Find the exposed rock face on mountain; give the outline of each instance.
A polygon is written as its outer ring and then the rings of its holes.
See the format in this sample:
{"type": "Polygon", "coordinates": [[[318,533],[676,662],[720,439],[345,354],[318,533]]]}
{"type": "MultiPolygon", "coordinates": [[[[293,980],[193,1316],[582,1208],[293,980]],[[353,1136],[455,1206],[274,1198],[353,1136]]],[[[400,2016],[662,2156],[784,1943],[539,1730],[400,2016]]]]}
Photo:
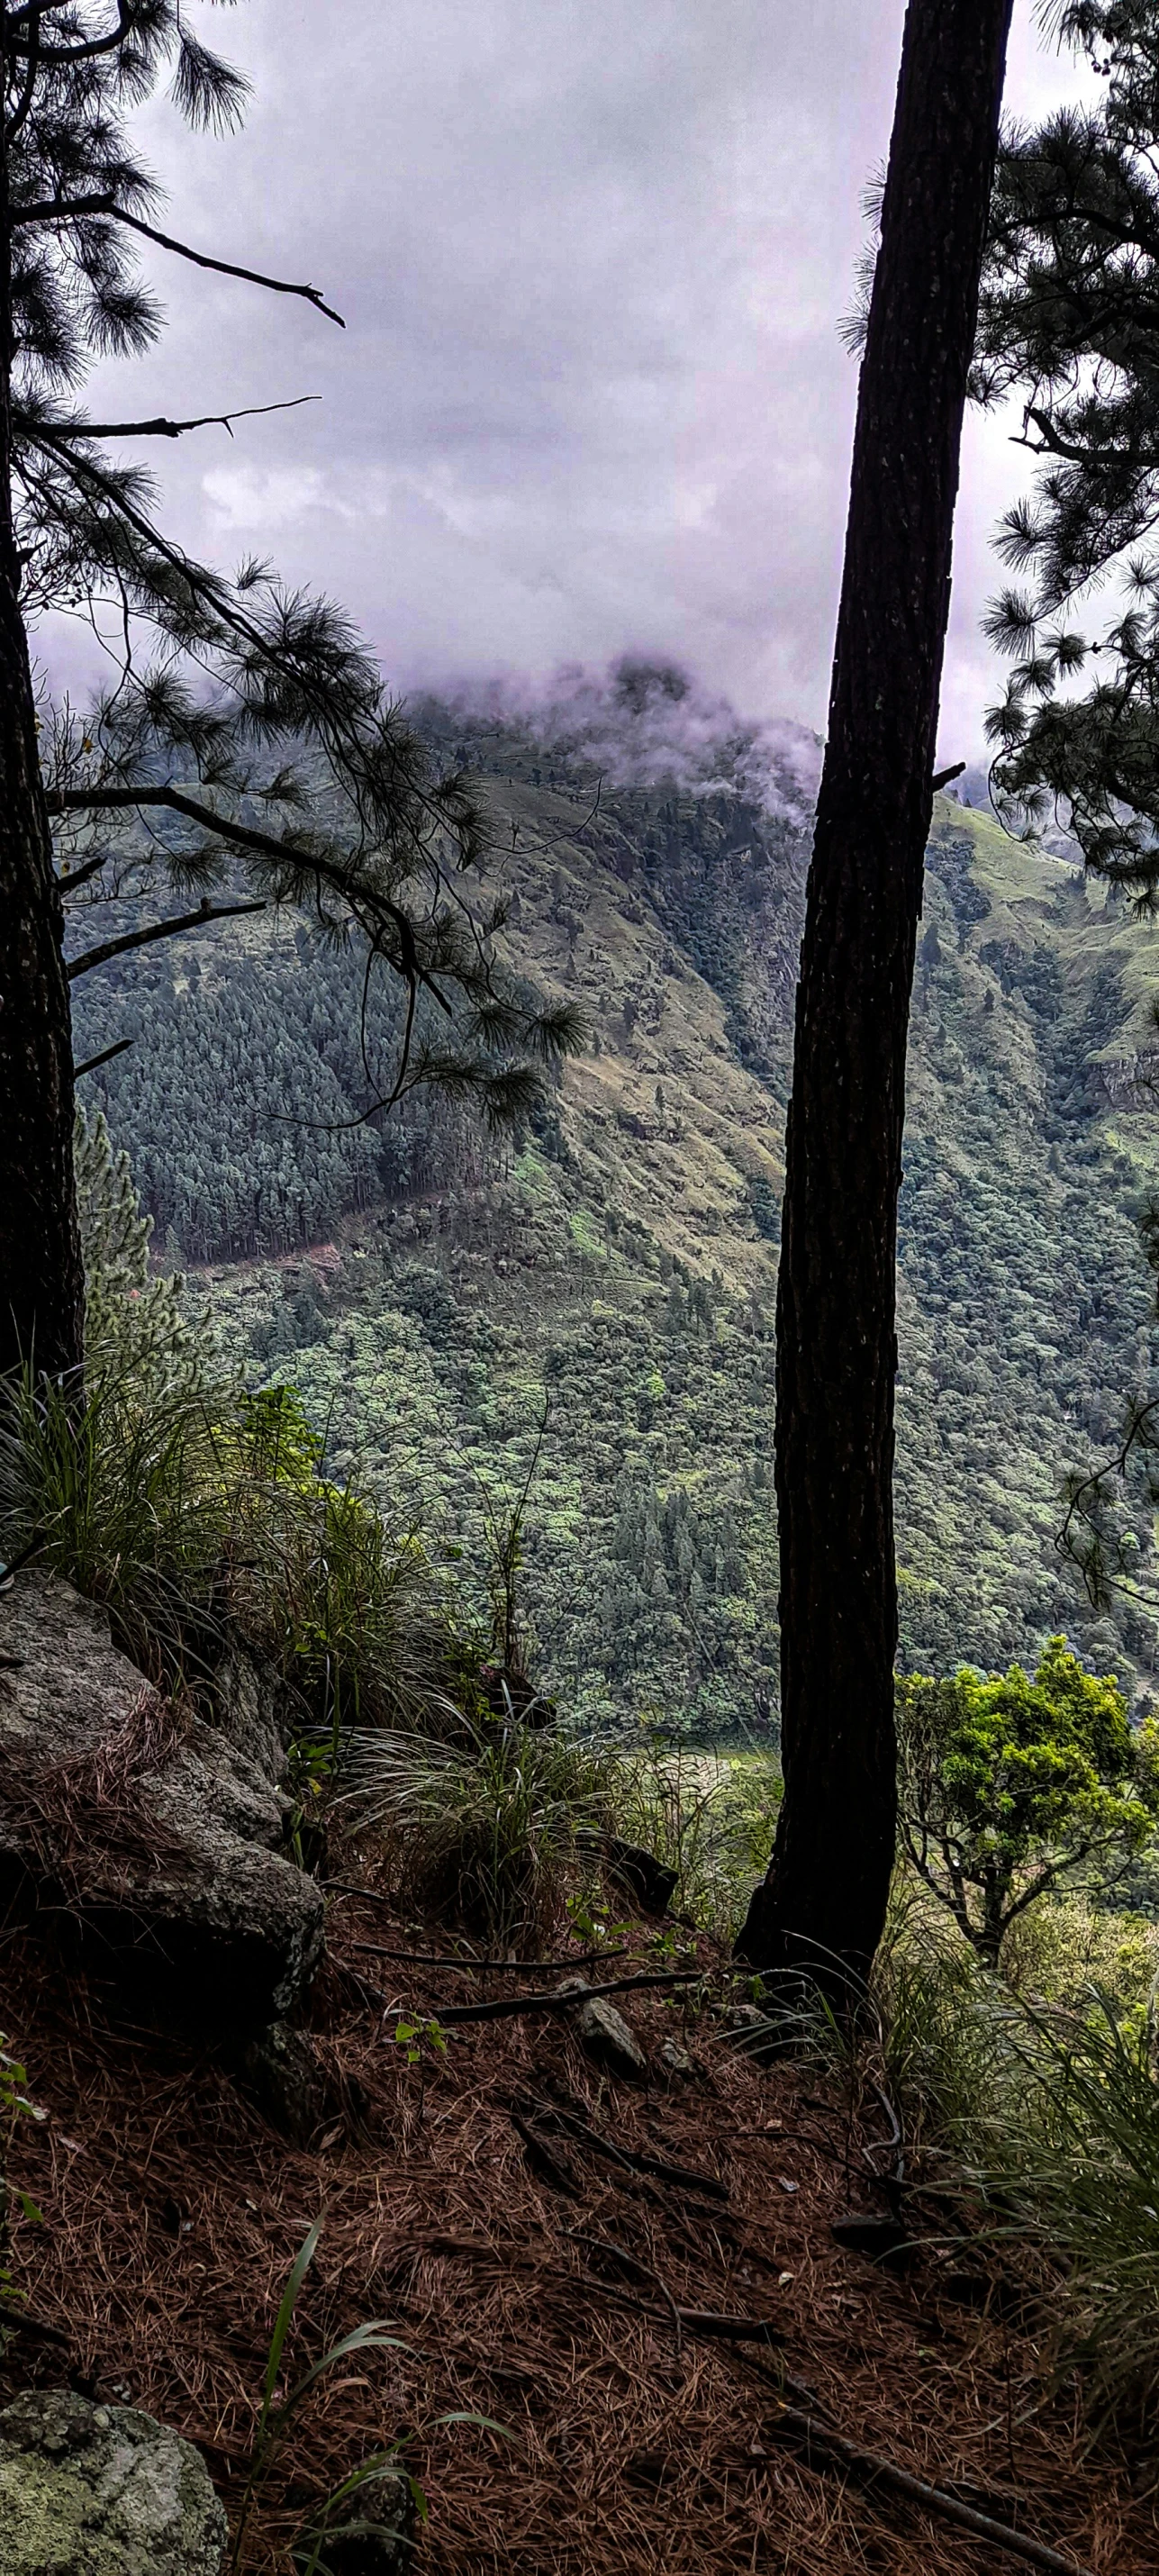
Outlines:
{"type": "Polygon", "coordinates": [[[25,2393],[0,2412],[0,2563],[6,2576],[220,2576],[228,2534],[226,2516],[194,2446],[137,2409],[93,2404],[67,2390],[25,2393]]]}
{"type": "Polygon", "coordinates": [[[321,1954],[324,1899],[316,1884],[281,1854],[290,1803],[276,1781],[282,1746],[275,1688],[262,1689],[258,1669],[235,1658],[219,1700],[222,1725],[164,1698],[113,1645],[104,1615],[65,1584],[29,1567],[0,1602],[0,1879],[20,1902],[66,1914],[100,1972],[153,1996],[167,2014],[184,2021],[208,2018],[217,2033],[258,2029],[289,2009],[306,1986],[321,1954]]]}

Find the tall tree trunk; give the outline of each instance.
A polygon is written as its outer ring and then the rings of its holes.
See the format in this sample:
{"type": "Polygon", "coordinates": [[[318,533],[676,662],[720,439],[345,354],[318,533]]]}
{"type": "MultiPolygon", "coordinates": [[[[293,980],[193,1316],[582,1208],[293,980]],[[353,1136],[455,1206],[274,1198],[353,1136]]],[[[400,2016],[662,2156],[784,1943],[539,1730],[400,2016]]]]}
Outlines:
{"type": "Polygon", "coordinates": [[[82,1354],[83,1288],[72,1159],[73,1089],[69,996],[62,955],[62,923],[39,760],[27,639],[20,608],[20,572],[12,524],[11,471],[11,243],[8,225],[7,152],[0,137],[0,1372],[30,1357],[39,1371],[54,1373],[78,1367],[82,1354]]]}
{"type": "Polygon", "coordinates": [[[798,992],[777,1316],[776,1484],[780,1526],[783,1800],[769,1875],[754,1896],[737,1950],[761,1970],[806,1968],[840,1991],[867,1972],[883,1925],[897,1830],[892,1676],[898,1628],[892,1509],[896,1235],[908,1014],[928,831],[961,431],[996,143],[1011,0],[910,0],[860,386],[842,591],[798,992]]]}

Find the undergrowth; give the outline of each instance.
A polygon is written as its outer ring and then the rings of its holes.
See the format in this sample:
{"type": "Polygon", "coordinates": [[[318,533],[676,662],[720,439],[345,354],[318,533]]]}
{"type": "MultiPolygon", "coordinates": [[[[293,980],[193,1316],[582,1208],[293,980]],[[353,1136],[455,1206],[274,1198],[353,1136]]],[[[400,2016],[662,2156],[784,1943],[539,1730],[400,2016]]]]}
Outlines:
{"type": "Polygon", "coordinates": [[[997,2251],[1021,2246],[1045,2269],[1044,2350],[1056,2380],[1074,2374],[1093,2434],[1109,2428],[1152,2446],[1159,2423],[1159,2094],[1155,2001],[1159,1977],[1159,1935],[1154,1926],[1089,1908],[1074,1898],[1040,1906],[1008,1961],[1009,1977],[995,1976],[934,1914],[924,1896],[900,1879],[855,2041],[819,2009],[814,2041],[859,2088],[878,2086],[896,2113],[906,2146],[910,2179],[957,2195],[964,2231],[990,2238],[997,2251]]]}
{"type": "Polygon", "coordinates": [[[598,1747],[559,1730],[486,1716],[463,1722],[454,1739],[358,1729],[348,1738],[345,1753],[345,1798],[359,1823],[381,1832],[399,1900],[457,1920],[492,1942],[532,1950],[545,1944],[560,1922],[579,1870],[591,1867],[611,1826],[617,1761],[598,1747]]]}

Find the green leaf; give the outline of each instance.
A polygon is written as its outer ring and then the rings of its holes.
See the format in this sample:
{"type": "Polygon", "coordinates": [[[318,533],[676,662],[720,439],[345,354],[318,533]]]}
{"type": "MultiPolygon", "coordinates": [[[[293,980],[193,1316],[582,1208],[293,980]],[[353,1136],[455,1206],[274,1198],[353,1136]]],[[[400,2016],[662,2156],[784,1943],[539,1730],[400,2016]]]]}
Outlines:
{"type": "Polygon", "coordinates": [[[296,2257],[282,2295],[268,2352],[263,2387],[263,2399],[257,2434],[258,2447],[262,2444],[268,2424],[282,2354],[303,2280],[316,2251],[322,2230],[323,2221],[320,2216],[311,2226],[296,2257]]]}

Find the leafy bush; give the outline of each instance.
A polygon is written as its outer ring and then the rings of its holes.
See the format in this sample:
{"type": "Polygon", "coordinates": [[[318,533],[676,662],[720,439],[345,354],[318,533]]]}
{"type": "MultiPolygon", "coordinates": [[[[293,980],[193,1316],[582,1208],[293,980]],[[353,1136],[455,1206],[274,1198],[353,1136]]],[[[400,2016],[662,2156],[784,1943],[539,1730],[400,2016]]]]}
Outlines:
{"type": "Polygon", "coordinates": [[[1152,1831],[1156,1805],[1156,1728],[1153,1720],[1134,1736],[1117,1682],[1087,1674],[1060,1635],[1049,1640],[1032,1681],[1019,1665],[985,1679],[964,1666],[951,1681],[915,1676],[898,1684],[902,1832],[909,1858],[925,1884],[953,1916],[962,1934],[991,1967],[997,1967],[1005,1934],[1018,1917],[1064,1878],[1109,1878],[1142,1848],[1152,1831]]]}
{"type": "Polygon", "coordinates": [[[303,1691],[315,1720],[333,1739],[345,1724],[402,1726],[448,1722],[472,1671],[473,1655],[457,1636],[427,1557],[413,1532],[396,1537],[354,1481],[336,1485],[323,1472],[323,1447],[295,1391],[273,1386],[255,1393],[222,1374],[203,1330],[184,1313],[177,1282],[148,1275],[148,1239],[125,1164],[99,1121],[77,1129],[90,1333],[84,1383],[48,1383],[28,1370],[0,1391],[0,1553],[9,1563],[27,1551],[108,1609],[118,1641],[153,1679],[198,1684],[214,1669],[230,1634],[240,1633],[303,1691]]]}

